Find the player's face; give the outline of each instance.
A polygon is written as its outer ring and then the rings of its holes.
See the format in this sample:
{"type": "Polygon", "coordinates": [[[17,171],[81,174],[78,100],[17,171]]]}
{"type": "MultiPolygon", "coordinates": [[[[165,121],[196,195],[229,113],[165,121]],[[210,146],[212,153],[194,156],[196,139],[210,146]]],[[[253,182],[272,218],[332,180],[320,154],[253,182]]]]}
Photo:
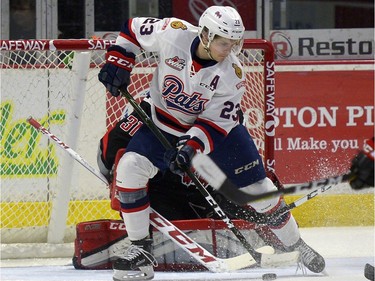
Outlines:
{"type": "Polygon", "coordinates": [[[235,46],[241,43],[240,42],[239,40],[234,40],[221,37],[217,37],[212,40],[210,47],[211,55],[216,61],[220,62],[224,60],[230,53],[235,46]]]}

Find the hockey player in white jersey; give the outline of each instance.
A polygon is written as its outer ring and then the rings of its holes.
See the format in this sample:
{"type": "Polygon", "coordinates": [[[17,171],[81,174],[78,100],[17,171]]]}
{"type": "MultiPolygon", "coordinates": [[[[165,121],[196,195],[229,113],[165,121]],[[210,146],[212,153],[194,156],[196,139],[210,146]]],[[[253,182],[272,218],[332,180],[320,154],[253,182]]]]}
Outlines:
{"type": "MultiPolygon", "coordinates": [[[[211,6],[200,16],[198,28],[183,20],[175,18],[158,19],[154,18],[134,18],[125,22],[115,44],[107,50],[106,62],[99,74],[99,79],[113,96],[118,96],[121,90],[129,85],[135,56],[143,49],[149,52],[158,52],[160,61],[153,77],[150,90],[152,119],[166,137],[176,148],[168,152],[145,124],[140,128],[129,143],[126,152],[119,162],[117,169],[116,183],[120,198],[122,214],[132,246],[124,257],[114,263],[114,280],[137,280],[152,279],[154,275],[153,269],[154,257],[150,252],[151,244],[149,237],[149,220],[150,206],[147,191],[147,182],[159,172],[169,169],[173,172],[178,173],[191,166],[191,160],[197,152],[209,154],[233,182],[243,190],[250,193],[261,193],[276,189],[271,180],[267,178],[260,156],[253,141],[244,126],[240,124],[240,102],[245,90],[245,78],[241,64],[237,57],[242,47],[244,28],[241,17],[235,9],[227,6],[211,6]],[[237,169],[250,163],[259,163],[250,169],[237,169]]],[[[324,259],[301,239],[296,222],[290,212],[273,221],[270,227],[284,245],[286,250],[299,250],[306,268],[314,272],[322,272],[325,266],[324,259]]],[[[281,197],[248,204],[259,213],[272,213],[285,204],[281,197]]]]}

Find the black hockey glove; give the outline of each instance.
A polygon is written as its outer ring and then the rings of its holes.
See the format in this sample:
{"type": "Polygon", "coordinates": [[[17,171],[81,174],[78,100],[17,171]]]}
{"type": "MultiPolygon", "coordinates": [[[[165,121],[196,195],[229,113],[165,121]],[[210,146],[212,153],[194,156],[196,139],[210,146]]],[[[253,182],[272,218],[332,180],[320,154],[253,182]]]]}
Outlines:
{"type": "Polygon", "coordinates": [[[350,184],[353,189],[359,189],[369,187],[374,187],[374,138],[367,141],[363,151],[362,151],[357,155],[353,158],[352,163],[350,170],[352,177],[349,181],[350,184]]]}
{"type": "Polygon", "coordinates": [[[120,94],[118,89],[125,88],[129,85],[130,81],[130,73],[134,67],[135,61],[135,56],[132,52],[127,52],[123,47],[115,45],[107,48],[106,58],[106,62],[100,71],[98,75],[99,81],[103,83],[106,88],[111,94],[111,95],[116,97],[120,94]]]}
{"type": "Polygon", "coordinates": [[[202,147],[204,146],[202,142],[196,137],[190,138],[190,136],[184,135],[186,136],[181,136],[178,140],[176,144],[176,149],[167,150],[164,156],[165,161],[169,167],[172,172],[176,174],[183,174],[185,170],[191,168],[191,162],[196,153],[198,149],[203,151],[202,147]]]}

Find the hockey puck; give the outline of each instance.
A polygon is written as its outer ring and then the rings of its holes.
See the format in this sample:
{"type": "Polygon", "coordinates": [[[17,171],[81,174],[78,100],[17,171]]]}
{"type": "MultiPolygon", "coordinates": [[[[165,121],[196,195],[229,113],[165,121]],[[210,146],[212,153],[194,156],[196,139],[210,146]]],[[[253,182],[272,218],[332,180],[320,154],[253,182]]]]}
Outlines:
{"type": "Polygon", "coordinates": [[[367,263],[365,266],[364,270],[364,274],[367,279],[373,281],[374,279],[374,266],[371,265],[367,263]]]}
{"type": "Polygon", "coordinates": [[[278,276],[274,273],[266,273],[268,274],[263,274],[262,276],[262,280],[275,280],[277,277],[278,276]]]}

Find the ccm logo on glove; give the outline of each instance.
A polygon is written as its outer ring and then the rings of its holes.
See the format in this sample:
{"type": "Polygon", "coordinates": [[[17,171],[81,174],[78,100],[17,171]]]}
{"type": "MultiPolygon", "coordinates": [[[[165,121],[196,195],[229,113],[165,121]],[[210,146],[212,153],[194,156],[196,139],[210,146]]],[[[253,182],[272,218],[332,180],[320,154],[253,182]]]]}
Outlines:
{"type": "MultiPolygon", "coordinates": [[[[114,52],[115,54],[107,54],[107,59],[106,57],[107,62],[110,62],[120,67],[124,68],[129,71],[130,71],[134,68],[134,64],[135,62],[133,59],[132,61],[127,58],[126,59],[119,57],[115,55],[117,53],[115,52],[114,52]]],[[[119,55],[121,55],[120,53],[119,55]]]]}
{"type": "Polygon", "coordinates": [[[132,52],[127,52],[124,48],[115,45],[108,48],[106,55],[106,62],[100,71],[98,75],[99,80],[103,83],[108,91],[115,97],[119,95],[119,90],[123,88],[127,88],[130,82],[130,74],[135,64],[135,56],[132,52]]]}

